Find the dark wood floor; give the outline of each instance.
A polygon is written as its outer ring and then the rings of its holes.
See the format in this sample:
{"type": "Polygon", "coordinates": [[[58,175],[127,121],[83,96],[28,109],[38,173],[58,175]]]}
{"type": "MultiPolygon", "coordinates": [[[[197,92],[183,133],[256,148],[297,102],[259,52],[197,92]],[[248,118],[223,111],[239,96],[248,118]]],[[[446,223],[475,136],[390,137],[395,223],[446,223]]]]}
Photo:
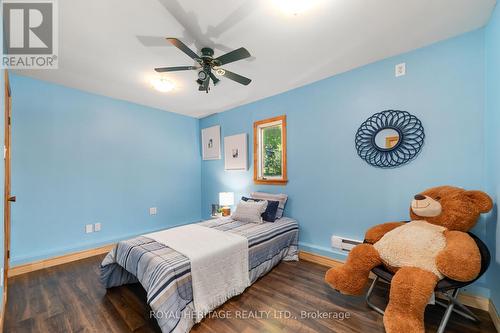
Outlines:
{"type": "MultiPolygon", "coordinates": [[[[15,277],[9,280],[8,300],[5,322],[5,332],[160,332],[155,320],[148,317],[150,309],[145,302],[145,293],[139,284],[114,288],[106,291],[99,282],[99,264],[103,256],[95,257],[15,277]]],[[[381,316],[367,307],[363,297],[342,296],[332,290],[322,282],[326,267],[306,262],[281,263],[281,264],[253,285],[241,295],[232,299],[216,310],[212,318],[207,318],[193,328],[192,332],[237,332],[241,333],[258,332],[384,332],[381,316]],[[318,310],[332,318],[302,318],[302,310],[314,317],[318,310]]],[[[453,314],[446,332],[496,332],[488,313],[480,310],[473,310],[483,321],[478,325],[453,314]]],[[[435,332],[444,311],[438,306],[428,306],[426,313],[427,332],[435,332]]],[[[382,305],[386,300],[386,287],[382,285],[375,293],[374,301],[382,305]]]]}

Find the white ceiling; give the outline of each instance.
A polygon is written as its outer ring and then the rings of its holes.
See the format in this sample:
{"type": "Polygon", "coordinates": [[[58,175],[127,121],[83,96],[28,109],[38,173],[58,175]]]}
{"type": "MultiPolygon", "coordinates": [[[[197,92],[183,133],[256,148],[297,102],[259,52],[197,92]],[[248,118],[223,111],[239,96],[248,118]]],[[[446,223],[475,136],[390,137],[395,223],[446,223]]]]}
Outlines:
{"type": "Polygon", "coordinates": [[[300,86],[385,58],[424,46],[486,25],[496,0],[303,0],[313,4],[308,10],[296,16],[283,13],[273,0],[88,0],[59,1],[59,70],[18,71],[25,75],[91,92],[195,117],[216,113],[300,86]],[[193,49],[208,45],[215,48],[216,56],[243,46],[251,52],[252,58],[229,64],[224,67],[254,80],[247,87],[225,79],[208,94],[198,91],[195,71],[168,73],[167,77],[175,82],[176,90],[163,94],[152,89],[150,79],[155,76],[154,67],[192,65],[191,59],[161,38],[178,37],[193,49]]]}

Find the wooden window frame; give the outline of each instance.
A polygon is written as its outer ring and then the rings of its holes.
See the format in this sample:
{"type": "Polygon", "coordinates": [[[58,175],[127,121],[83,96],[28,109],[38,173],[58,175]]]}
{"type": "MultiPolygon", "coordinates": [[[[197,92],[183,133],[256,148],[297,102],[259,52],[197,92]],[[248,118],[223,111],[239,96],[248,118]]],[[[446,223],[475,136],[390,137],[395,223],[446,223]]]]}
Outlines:
{"type": "Polygon", "coordinates": [[[287,174],[287,140],[286,119],[286,115],[283,115],[275,117],[266,119],[254,122],[254,143],[253,147],[254,167],[254,184],[280,185],[286,185],[288,181],[287,174]],[[266,124],[276,122],[281,120],[282,130],[282,177],[279,179],[267,179],[259,178],[259,127],[266,124]]]}

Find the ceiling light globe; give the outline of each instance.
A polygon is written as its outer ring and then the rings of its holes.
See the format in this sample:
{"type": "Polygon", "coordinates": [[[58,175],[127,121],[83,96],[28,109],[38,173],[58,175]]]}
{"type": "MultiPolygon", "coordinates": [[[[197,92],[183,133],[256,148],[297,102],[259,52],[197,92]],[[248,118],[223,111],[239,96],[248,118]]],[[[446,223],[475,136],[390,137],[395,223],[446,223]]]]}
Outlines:
{"type": "Polygon", "coordinates": [[[297,15],[306,11],[311,8],[316,0],[273,0],[276,6],[280,8],[285,14],[292,15],[297,15]]]}
{"type": "Polygon", "coordinates": [[[153,88],[160,92],[168,92],[174,89],[175,86],[173,82],[164,78],[155,78],[151,81],[153,88]]]}

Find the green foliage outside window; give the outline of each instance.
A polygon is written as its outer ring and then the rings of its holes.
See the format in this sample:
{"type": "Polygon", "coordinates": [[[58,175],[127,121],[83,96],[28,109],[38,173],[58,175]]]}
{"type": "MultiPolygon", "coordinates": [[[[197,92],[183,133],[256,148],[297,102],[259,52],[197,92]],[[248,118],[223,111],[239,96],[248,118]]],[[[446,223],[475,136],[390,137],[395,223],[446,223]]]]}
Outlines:
{"type": "Polygon", "coordinates": [[[282,176],[282,155],[281,126],[274,126],[272,127],[267,127],[262,130],[263,146],[263,176],[266,177],[282,176]]]}

